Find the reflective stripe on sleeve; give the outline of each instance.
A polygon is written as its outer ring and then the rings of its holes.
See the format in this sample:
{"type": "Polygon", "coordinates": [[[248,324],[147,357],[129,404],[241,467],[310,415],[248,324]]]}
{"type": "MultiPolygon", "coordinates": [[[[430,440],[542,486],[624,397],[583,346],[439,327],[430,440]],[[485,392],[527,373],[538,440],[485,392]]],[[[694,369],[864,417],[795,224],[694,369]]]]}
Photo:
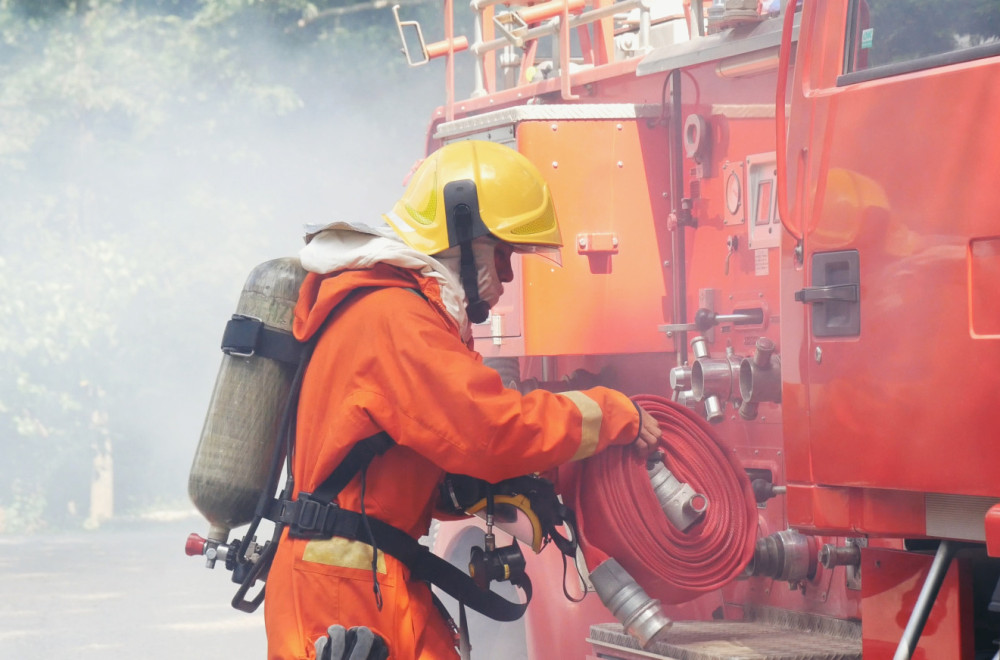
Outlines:
{"type": "Polygon", "coordinates": [[[571,460],[579,460],[593,455],[598,448],[600,433],[603,417],[603,412],[598,403],[582,392],[577,391],[559,393],[574,403],[582,415],[581,443],[571,460]]]}

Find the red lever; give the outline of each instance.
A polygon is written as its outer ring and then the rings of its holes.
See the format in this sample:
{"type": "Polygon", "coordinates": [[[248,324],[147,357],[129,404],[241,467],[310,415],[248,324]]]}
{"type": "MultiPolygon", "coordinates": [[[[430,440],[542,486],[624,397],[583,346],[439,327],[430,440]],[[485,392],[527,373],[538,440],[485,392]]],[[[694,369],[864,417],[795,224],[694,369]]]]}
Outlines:
{"type": "Polygon", "coordinates": [[[200,556],[204,554],[205,548],[207,540],[196,533],[191,533],[188,537],[186,542],[185,549],[186,554],[190,556],[200,556]]]}

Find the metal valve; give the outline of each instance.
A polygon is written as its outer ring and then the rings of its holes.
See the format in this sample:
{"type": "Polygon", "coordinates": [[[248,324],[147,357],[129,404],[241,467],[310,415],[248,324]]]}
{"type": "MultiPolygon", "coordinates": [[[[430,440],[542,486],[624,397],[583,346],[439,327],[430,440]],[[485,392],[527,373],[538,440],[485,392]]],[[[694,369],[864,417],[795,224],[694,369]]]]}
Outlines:
{"type": "Polygon", "coordinates": [[[844,546],[838,546],[831,544],[824,544],[820,549],[818,557],[820,563],[826,568],[831,569],[837,566],[859,566],[861,562],[861,549],[857,545],[851,544],[844,546]]]}
{"type": "Polygon", "coordinates": [[[217,561],[221,561],[225,566],[227,570],[234,570],[241,561],[252,564],[257,562],[264,547],[258,544],[254,536],[247,545],[245,556],[239,557],[240,542],[226,543],[218,542],[210,538],[205,538],[196,533],[192,533],[188,536],[185,546],[185,553],[189,556],[204,556],[206,560],[206,568],[213,569],[217,561]]]}
{"type": "Polygon", "coordinates": [[[692,366],[691,377],[691,390],[695,399],[704,402],[707,421],[711,423],[721,422],[724,417],[725,402],[733,398],[739,371],[739,357],[734,354],[731,347],[727,349],[727,356],[722,359],[714,359],[710,357],[705,337],[698,336],[691,341],[692,350],[696,358],[692,366]]]}
{"type": "Polygon", "coordinates": [[[213,569],[215,566],[216,561],[220,560],[225,563],[232,547],[225,543],[221,543],[202,537],[196,533],[191,533],[188,537],[185,546],[185,553],[190,556],[204,556],[206,560],[206,568],[213,569]]]}
{"type": "Polygon", "coordinates": [[[755,352],[752,358],[746,358],[741,361],[738,368],[739,391],[742,402],[739,412],[742,419],[751,420],[756,418],[759,403],[763,401],[781,403],[781,384],[780,357],[774,354],[776,349],[774,342],[766,337],[762,337],[757,340],[755,352]]]}

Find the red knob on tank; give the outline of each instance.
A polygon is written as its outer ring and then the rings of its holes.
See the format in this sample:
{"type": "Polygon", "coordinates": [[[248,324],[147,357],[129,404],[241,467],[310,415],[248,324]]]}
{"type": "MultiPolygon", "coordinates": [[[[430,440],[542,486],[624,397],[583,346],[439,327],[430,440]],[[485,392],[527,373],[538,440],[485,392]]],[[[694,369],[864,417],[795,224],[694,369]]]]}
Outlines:
{"type": "Polygon", "coordinates": [[[204,554],[206,543],[206,539],[195,533],[191,533],[188,537],[186,542],[185,549],[186,554],[190,556],[200,556],[204,554]]]}

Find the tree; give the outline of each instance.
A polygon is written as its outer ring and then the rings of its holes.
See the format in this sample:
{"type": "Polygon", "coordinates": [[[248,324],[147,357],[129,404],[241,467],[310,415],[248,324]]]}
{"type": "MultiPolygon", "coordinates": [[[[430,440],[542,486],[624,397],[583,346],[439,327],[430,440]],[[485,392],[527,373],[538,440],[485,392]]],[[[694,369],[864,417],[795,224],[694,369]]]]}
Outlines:
{"type": "Polygon", "coordinates": [[[260,261],[296,251],[302,222],[378,214],[396,197],[402,176],[422,153],[425,125],[436,99],[427,71],[415,77],[405,70],[389,10],[356,12],[329,19],[316,17],[334,4],[293,0],[0,0],[0,182],[6,194],[0,199],[0,313],[0,441],[5,459],[0,465],[0,532],[85,521],[94,459],[114,455],[117,509],[146,506],[159,499],[180,500],[219,359],[218,340],[246,275],[260,261]]]}

